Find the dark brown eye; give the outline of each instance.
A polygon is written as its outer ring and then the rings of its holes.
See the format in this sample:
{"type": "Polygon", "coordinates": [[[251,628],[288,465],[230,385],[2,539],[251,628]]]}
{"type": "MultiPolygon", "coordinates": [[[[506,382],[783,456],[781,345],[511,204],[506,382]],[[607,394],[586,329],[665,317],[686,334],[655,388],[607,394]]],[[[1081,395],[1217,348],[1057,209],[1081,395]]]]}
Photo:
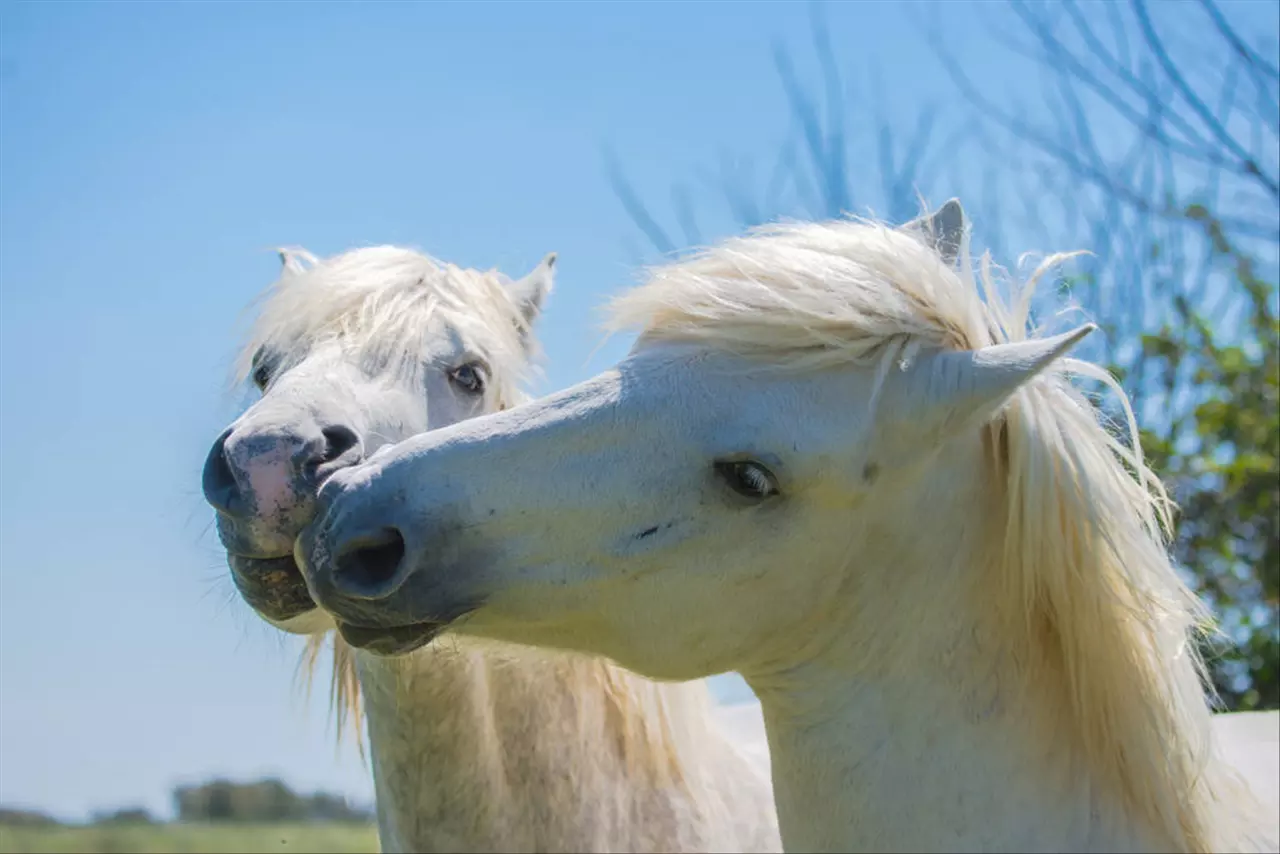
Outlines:
{"type": "Polygon", "coordinates": [[[272,378],[272,373],[270,361],[264,354],[262,350],[258,350],[255,354],[252,360],[251,375],[251,379],[254,384],[260,391],[264,391],[269,384],[272,378]]]}
{"type": "Polygon", "coordinates": [[[758,501],[779,494],[776,478],[768,469],[758,463],[748,460],[718,461],[714,463],[714,470],[728,486],[741,496],[758,501]]]}
{"type": "Polygon", "coordinates": [[[478,395],[483,393],[487,384],[487,375],[485,367],[477,362],[471,362],[460,366],[449,372],[450,381],[459,389],[467,394],[478,395]]]}

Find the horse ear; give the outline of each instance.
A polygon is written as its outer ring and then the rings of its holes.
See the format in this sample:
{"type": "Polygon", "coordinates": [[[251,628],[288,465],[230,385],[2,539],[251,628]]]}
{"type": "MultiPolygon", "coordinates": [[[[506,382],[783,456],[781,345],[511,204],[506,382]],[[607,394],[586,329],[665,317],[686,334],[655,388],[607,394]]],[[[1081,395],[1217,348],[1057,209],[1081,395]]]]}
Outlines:
{"type": "Polygon", "coordinates": [[[924,356],[905,368],[905,374],[893,383],[893,396],[895,443],[908,439],[916,453],[922,447],[931,448],[964,431],[973,429],[991,419],[1015,392],[1047,368],[1098,327],[1089,322],[1070,332],[1050,338],[995,345],[971,351],[943,351],[924,356]]]}
{"type": "Polygon", "coordinates": [[[546,298],[553,288],[555,267],[558,255],[553,252],[545,256],[535,269],[524,277],[507,285],[509,291],[520,310],[526,327],[531,327],[541,312],[546,298]]]}
{"type": "Polygon", "coordinates": [[[298,248],[285,247],[277,250],[282,267],[282,272],[294,275],[306,272],[306,264],[314,265],[316,261],[315,257],[305,250],[298,248]]]}
{"type": "Polygon", "coordinates": [[[946,264],[954,265],[958,257],[966,224],[965,216],[961,204],[957,198],[952,198],[931,214],[924,215],[908,222],[900,228],[905,231],[917,231],[938,252],[946,264]]]}

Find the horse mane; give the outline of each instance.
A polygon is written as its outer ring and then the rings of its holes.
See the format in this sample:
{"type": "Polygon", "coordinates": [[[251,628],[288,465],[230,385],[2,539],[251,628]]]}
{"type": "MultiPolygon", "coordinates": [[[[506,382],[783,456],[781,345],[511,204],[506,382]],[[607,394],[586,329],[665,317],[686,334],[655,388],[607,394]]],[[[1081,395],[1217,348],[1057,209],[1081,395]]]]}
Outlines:
{"type": "MultiPolygon", "coordinates": [[[[1109,373],[1087,362],[1065,358],[1017,392],[1001,414],[983,428],[1004,513],[992,551],[1000,624],[1017,649],[1027,651],[1021,668],[1034,694],[1065,697],[1065,709],[1059,711],[1098,781],[1171,841],[1188,851],[1241,850],[1249,804],[1238,780],[1213,753],[1204,668],[1195,640],[1212,625],[1209,613],[1179,576],[1167,553],[1174,505],[1144,460],[1130,400],[1109,373]],[[1118,439],[1102,412],[1070,382],[1072,376],[1098,381],[1113,393],[1127,426],[1127,444],[1118,439]]],[[[884,369],[921,348],[968,349],[1034,338],[1031,298],[1039,279],[1071,255],[1051,255],[1004,299],[985,253],[976,274],[964,239],[958,270],[948,264],[917,234],[868,220],[767,225],[652,271],[648,282],[611,301],[609,326],[639,330],[640,340],[689,342],[738,354],[765,368],[805,370],[853,362],[884,369]]]]}
{"type": "Polygon", "coordinates": [[[279,250],[283,263],[281,275],[254,303],[259,309],[237,359],[234,381],[241,384],[263,358],[278,367],[298,362],[315,344],[337,341],[354,353],[371,371],[419,372],[432,316],[440,312],[460,331],[476,330],[492,351],[487,354],[496,368],[500,396],[510,405],[535,354],[527,320],[506,286],[511,281],[500,272],[463,268],[407,248],[385,245],[353,249],[322,260],[297,247],[279,250]]]}
{"type": "MultiPolygon", "coordinates": [[[[463,648],[487,650],[489,660],[500,669],[509,666],[527,666],[532,655],[540,666],[573,671],[576,684],[593,686],[588,695],[601,697],[601,722],[615,738],[611,745],[626,770],[628,780],[647,778],[656,785],[690,786],[678,745],[695,742],[702,736],[681,730],[682,723],[705,718],[709,713],[710,695],[704,683],[673,685],[648,681],[602,658],[564,651],[549,660],[541,651],[473,638],[451,640],[450,648],[438,650],[440,654],[463,654],[463,648]]],[[[339,745],[347,728],[351,728],[359,753],[364,756],[361,695],[353,649],[334,631],[309,635],[299,667],[309,691],[319,658],[327,639],[332,638],[332,660],[329,702],[339,745]]]]}
{"type": "Polygon", "coordinates": [[[601,656],[568,650],[554,651],[474,637],[455,638],[453,646],[485,652],[486,660],[499,672],[508,667],[520,669],[526,682],[533,680],[543,691],[548,671],[556,674],[555,683],[569,686],[576,702],[598,700],[600,705],[580,718],[580,722],[593,721],[612,739],[599,742],[599,750],[611,750],[623,767],[627,780],[661,786],[690,787],[683,757],[687,751],[705,747],[703,731],[688,731],[687,724],[706,719],[711,713],[711,696],[704,680],[681,683],[658,682],[636,674],[601,656]]]}
{"type": "MultiPolygon", "coordinates": [[[[322,260],[299,246],[278,249],[282,265],[281,276],[254,301],[259,310],[236,359],[235,384],[243,383],[259,361],[267,357],[278,368],[300,361],[315,343],[338,341],[374,369],[412,374],[419,369],[430,318],[439,311],[459,330],[482,328],[493,365],[500,409],[517,404],[524,398],[519,386],[537,355],[535,338],[528,333],[528,322],[506,286],[511,281],[497,270],[483,271],[459,267],[407,248],[385,245],[353,249],[322,260]]],[[[363,756],[361,697],[352,648],[334,630],[309,635],[298,665],[309,692],[325,641],[332,639],[330,705],[339,744],[349,724],[363,756]]]]}
{"type": "Polygon", "coordinates": [[[308,694],[318,665],[319,656],[327,640],[331,639],[332,655],[329,694],[329,710],[335,729],[336,742],[340,745],[346,730],[350,726],[359,754],[364,758],[363,716],[360,687],[355,665],[354,651],[335,630],[331,630],[307,635],[304,649],[299,662],[299,672],[304,677],[308,694]]]}

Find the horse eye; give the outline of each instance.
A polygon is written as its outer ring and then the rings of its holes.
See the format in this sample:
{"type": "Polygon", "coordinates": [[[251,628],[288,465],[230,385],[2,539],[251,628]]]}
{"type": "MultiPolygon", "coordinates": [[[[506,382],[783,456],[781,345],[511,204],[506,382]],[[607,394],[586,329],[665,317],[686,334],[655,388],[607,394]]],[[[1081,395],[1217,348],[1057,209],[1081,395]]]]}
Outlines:
{"type": "Polygon", "coordinates": [[[481,364],[473,362],[459,366],[448,373],[452,383],[466,393],[476,395],[480,394],[484,391],[487,379],[485,369],[481,364]]]}
{"type": "Polygon", "coordinates": [[[260,348],[253,354],[250,377],[255,386],[261,391],[265,391],[272,378],[273,360],[265,348],[260,348]]]}
{"type": "Polygon", "coordinates": [[[758,501],[779,494],[776,478],[768,469],[756,462],[740,461],[716,461],[713,466],[716,472],[730,488],[743,497],[758,501]]]}

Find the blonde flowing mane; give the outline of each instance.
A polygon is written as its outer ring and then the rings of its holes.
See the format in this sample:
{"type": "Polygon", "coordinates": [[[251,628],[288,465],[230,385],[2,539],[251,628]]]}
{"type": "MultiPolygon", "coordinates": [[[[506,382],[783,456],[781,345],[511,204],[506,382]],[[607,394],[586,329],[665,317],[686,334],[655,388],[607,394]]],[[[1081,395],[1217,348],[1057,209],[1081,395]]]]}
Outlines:
{"type": "Polygon", "coordinates": [[[256,300],[259,310],[236,362],[236,382],[242,382],[253,370],[256,359],[269,358],[282,367],[301,360],[312,347],[322,342],[339,341],[374,372],[419,372],[432,316],[440,312],[457,330],[481,330],[497,352],[488,353],[501,384],[499,394],[503,405],[514,405],[520,396],[519,386],[536,356],[526,320],[505,284],[511,281],[497,270],[483,271],[464,268],[397,246],[377,246],[352,250],[321,260],[302,249],[280,249],[285,268],[279,279],[256,300]]]}
{"type": "MultiPolygon", "coordinates": [[[[577,677],[570,682],[578,689],[595,688],[589,693],[602,699],[603,726],[617,737],[612,743],[603,743],[602,749],[615,749],[631,780],[688,788],[684,763],[677,746],[690,740],[688,733],[675,734],[675,729],[685,723],[707,717],[711,696],[704,686],[681,686],[689,690],[675,692],[664,690],[660,683],[642,679],[599,658],[564,651],[551,658],[541,651],[467,638],[462,644],[471,649],[484,649],[494,667],[528,668],[531,663],[560,670],[563,677],[571,669],[577,677]]],[[[349,725],[360,754],[364,758],[361,695],[353,649],[335,631],[309,635],[298,670],[310,692],[319,656],[327,639],[332,638],[332,662],[329,701],[339,744],[349,725]]]]}
{"type": "MultiPolygon", "coordinates": [[[[1002,485],[1004,506],[991,600],[1013,649],[1028,651],[1020,666],[1033,695],[1066,697],[1059,731],[1071,733],[1099,783],[1117,794],[1127,808],[1187,851],[1241,850],[1250,797],[1211,749],[1203,663],[1197,651],[1197,635],[1210,628],[1210,616],[1170,563],[1167,546],[1174,508],[1161,483],[1144,462],[1133,412],[1125,393],[1109,374],[1088,362],[1066,358],[1018,392],[998,418],[985,427],[995,482],[1002,485]],[[1101,382],[1114,396],[1126,423],[1126,442],[1117,437],[1101,411],[1070,382],[1073,376],[1101,382]]],[[[864,220],[767,226],[652,272],[649,282],[615,299],[610,306],[610,327],[636,329],[644,340],[691,342],[758,360],[762,367],[801,370],[854,362],[885,370],[921,348],[970,349],[1032,338],[1031,299],[1038,281],[1070,255],[1050,256],[1005,300],[985,254],[976,273],[963,243],[960,270],[953,269],[916,234],[864,220]]]]}
{"type": "Polygon", "coordinates": [[[319,657],[327,640],[332,639],[332,656],[329,692],[329,709],[335,728],[336,743],[341,744],[345,732],[350,728],[359,753],[364,758],[363,720],[360,687],[356,670],[353,650],[336,631],[330,631],[308,635],[304,649],[298,665],[299,673],[304,679],[307,693],[311,691],[319,657]]]}
{"type": "MultiPolygon", "coordinates": [[[[261,359],[271,359],[277,369],[299,362],[318,342],[339,341],[373,370],[414,374],[420,369],[430,317],[440,312],[458,330],[481,328],[497,350],[490,353],[501,409],[518,404],[525,398],[518,384],[527,377],[538,353],[525,318],[506,287],[510,280],[499,272],[463,268],[396,245],[358,248],[322,260],[302,248],[280,248],[283,273],[257,300],[258,312],[236,361],[235,383],[243,383],[261,359]]],[[[349,724],[363,755],[361,698],[352,648],[334,631],[309,635],[298,666],[309,692],[325,641],[332,639],[330,704],[339,743],[349,724]]]]}

